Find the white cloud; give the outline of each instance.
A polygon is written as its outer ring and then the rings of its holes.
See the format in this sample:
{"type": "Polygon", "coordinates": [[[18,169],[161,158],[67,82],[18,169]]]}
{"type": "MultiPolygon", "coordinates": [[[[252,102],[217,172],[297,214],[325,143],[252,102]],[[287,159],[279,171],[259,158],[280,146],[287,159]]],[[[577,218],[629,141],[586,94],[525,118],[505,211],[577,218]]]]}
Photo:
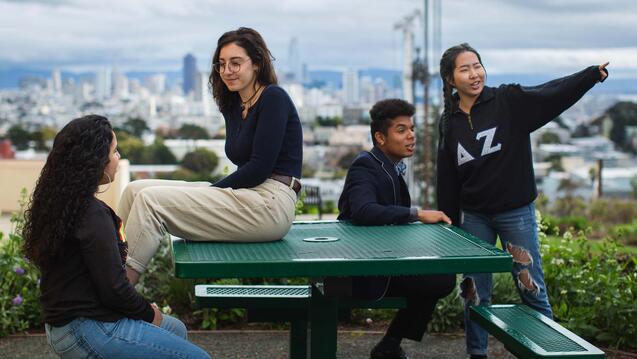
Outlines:
{"type": "MultiPolygon", "coordinates": [[[[17,64],[44,67],[60,66],[65,67],[115,64],[124,69],[178,70],[184,53],[192,52],[197,56],[200,69],[206,67],[217,40],[223,32],[241,26],[253,27],[262,33],[276,58],[279,66],[285,66],[289,39],[295,35],[299,39],[301,56],[311,69],[342,67],[383,67],[399,68],[401,64],[402,36],[392,28],[395,23],[423,4],[420,0],[375,1],[363,0],[260,0],[247,1],[195,0],[172,1],[166,0],[58,0],[0,1],[0,65],[17,64]]],[[[614,66],[624,66],[631,71],[635,69],[628,59],[632,56],[637,39],[634,24],[637,2],[630,0],[617,0],[610,6],[599,7],[597,2],[570,0],[566,2],[541,1],[473,0],[443,0],[442,5],[442,43],[444,47],[467,41],[487,55],[496,50],[486,66],[503,71],[515,70],[518,60],[523,68],[538,64],[554,70],[564,68],[560,64],[580,61],[584,53],[607,53],[614,66]],[[528,56],[540,62],[525,61],[528,56]]],[[[421,29],[417,29],[417,42],[422,42],[421,29]]]]}
{"type": "Polygon", "coordinates": [[[488,73],[524,73],[535,74],[542,73],[547,74],[578,70],[586,66],[595,65],[610,61],[609,70],[618,69],[624,73],[630,73],[637,76],[637,64],[634,60],[637,56],[637,47],[629,47],[625,48],[581,49],[490,49],[479,51],[488,73]]]}

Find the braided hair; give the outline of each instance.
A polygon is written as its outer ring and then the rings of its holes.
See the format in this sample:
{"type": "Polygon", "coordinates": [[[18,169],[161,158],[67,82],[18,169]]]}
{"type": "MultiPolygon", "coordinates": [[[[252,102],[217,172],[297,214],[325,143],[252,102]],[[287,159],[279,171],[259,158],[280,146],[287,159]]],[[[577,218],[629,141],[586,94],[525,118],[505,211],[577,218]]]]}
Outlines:
{"type": "Polygon", "coordinates": [[[446,50],[443,54],[440,61],[440,74],[443,85],[444,108],[442,117],[441,126],[442,134],[447,133],[449,126],[449,120],[456,105],[453,95],[453,87],[452,82],[455,66],[456,59],[462,52],[471,52],[476,55],[481,65],[482,65],[482,61],[478,52],[467,43],[462,43],[446,50]]]}

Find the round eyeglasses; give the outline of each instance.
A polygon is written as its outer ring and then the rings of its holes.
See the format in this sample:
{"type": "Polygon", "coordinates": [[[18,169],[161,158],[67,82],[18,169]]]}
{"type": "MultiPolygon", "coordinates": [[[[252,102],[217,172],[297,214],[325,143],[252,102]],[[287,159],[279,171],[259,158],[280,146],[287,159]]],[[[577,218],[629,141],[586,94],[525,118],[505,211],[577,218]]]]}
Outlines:
{"type": "Polygon", "coordinates": [[[213,67],[215,71],[219,73],[223,73],[226,71],[232,72],[230,73],[238,72],[243,64],[249,61],[251,59],[239,59],[241,58],[235,59],[234,58],[227,62],[218,62],[213,64],[213,67]]]}

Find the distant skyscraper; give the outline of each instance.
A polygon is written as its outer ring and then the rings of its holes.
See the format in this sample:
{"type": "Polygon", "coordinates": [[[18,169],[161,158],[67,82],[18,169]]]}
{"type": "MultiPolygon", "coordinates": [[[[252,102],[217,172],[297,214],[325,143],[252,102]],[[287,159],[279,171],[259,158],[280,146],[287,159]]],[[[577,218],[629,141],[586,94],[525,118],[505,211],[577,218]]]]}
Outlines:
{"type": "Polygon", "coordinates": [[[113,98],[124,98],[128,97],[129,93],[129,87],[128,78],[123,74],[115,67],[112,71],[111,80],[111,85],[112,91],[111,93],[113,98]]]}
{"type": "Polygon", "coordinates": [[[163,94],[166,90],[166,74],[157,74],[149,76],[145,79],[145,84],[150,93],[158,95],[163,94]]]}
{"type": "Polygon", "coordinates": [[[124,75],[120,73],[113,80],[113,97],[118,98],[125,98],[129,96],[129,82],[128,78],[124,75]]]}
{"type": "Polygon", "coordinates": [[[62,87],[61,74],[59,69],[54,69],[52,72],[51,76],[52,80],[52,88],[54,93],[59,93],[62,91],[62,87]]]}
{"type": "Polygon", "coordinates": [[[111,97],[111,70],[107,68],[98,70],[95,74],[95,95],[96,99],[101,100],[106,99],[111,97]]]}
{"type": "Polygon", "coordinates": [[[184,57],[183,62],[183,91],[184,95],[188,95],[191,92],[195,91],[196,81],[197,76],[198,72],[196,63],[196,59],[193,55],[189,53],[184,57]]]}
{"type": "Polygon", "coordinates": [[[358,71],[353,69],[347,69],[343,74],[343,99],[346,104],[354,104],[358,103],[360,99],[359,78],[358,71]]]}
{"type": "Polygon", "coordinates": [[[375,99],[373,79],[369,76],[364,76],[360,78],[360,98],[363,103],[368,103],[368,104],[376,102],[375,99]]]}
{"type": "Polygon", "coordinates": [[[194,93],[194,100],[200,102],[207,102],[208,82],[209,74],[205,72],[198,72],[196,79],[194,93]]]}
{"type": "Polygon", "coordinates": [[[304,79],[303,66],[301,60],[299,48],[299,43],[297,38],[293,37],[290,42],[288,51],[289,71],[292,75],[292,80],[295,82],[302,83],[306,80],[304,79]]]}

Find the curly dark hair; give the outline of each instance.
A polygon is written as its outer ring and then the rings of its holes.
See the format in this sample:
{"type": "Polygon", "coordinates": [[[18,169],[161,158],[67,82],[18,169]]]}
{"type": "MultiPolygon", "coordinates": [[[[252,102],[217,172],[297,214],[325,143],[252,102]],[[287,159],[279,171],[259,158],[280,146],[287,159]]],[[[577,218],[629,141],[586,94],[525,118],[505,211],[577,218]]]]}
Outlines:
{"type": "Polygon", "coordinates": [[[257,65],[257,69],[255,86],[258,84],[265,86],[272,84],[277,84],[277,79],[272,62],[274,58],[268,48],[264,40],[256,30],[245,27],[241,27],[236,30],[225,32],[219,39],[212,60],[211,71],[208,84],[214,99],[218,106],[221,112],[227,111],[231,105],[239,101],[239,95],[235,92],[231,92],[223,82],[219,73],[213,69],[215,64],[219,62],[220,50],[227,45],[233,43],[244,49],[251,60],[253,64],[257,65]]]}
{"type": "Polygon", "coordinates": [[[374,135],[376,132],[380,132],[386,136],[392,120],[400,116],[413,116],[415,112],[415,107],[411,104],[401,99],[386,99],[377,102],[369,111],[371,119],[370,130],[373,144],[377,145],[374,135]]]}
{"type": "Polygon", "coordinates": [[[24,240],[23,248],[24,254],[42,270],[50,265],[63,253],[64,243],[72,234],[75,226],[97,190],[105,168],[109,161],[109,152],[113,136],[112,127],[107,118],[97,115],[89,115],[70,121],[55,137],[53,146],[39,177],[28,208],[25,212],[25,225],[22,233],[24,240]]]}

